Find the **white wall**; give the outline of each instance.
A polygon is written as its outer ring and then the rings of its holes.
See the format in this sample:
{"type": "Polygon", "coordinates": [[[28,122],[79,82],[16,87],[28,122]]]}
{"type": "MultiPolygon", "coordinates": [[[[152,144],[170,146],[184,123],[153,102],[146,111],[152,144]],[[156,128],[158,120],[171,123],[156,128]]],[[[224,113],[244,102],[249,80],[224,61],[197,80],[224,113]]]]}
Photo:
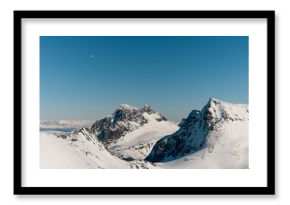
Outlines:
{"type": "Polygon", "coordinates": [[[190,204],[194,203],[203,204],[266,204],[289,204],[290,198],[288,184],[290,181],[290,165],[288,157],[290,154],[290,137],[287,133],[290,113],[288,106],[290,99],[289,93],[290,53],[287,48],[290,47],[290,28],[289,24],[290,16],[289,7],[286,0],[275,1],[263,0],[241,0],[237,1],[227,0],[203,0],[195,1],[191,0],[185,1],[180,0],[176,1],[168,0],[161,1],[153,0],[145,0],[141,1],[131,0],[108,0],[104,1],[90,0],[75,1],[71,0],[66,1],[54,0],[45,1],[30,0],[20,1],[12,0],[8,1],[1,0],[0,5],[0,82],[1,103],[0,108],[0,129],[2,134],[0,136],[0,161],[1,165],[0,180],[0,203],[3,204],[67,204],[109,204],[113,203],[122,204],[145,204],[149,203],[168,204],[190,204]],[[148,197],[126,196],[112,196],[108,197],[102,196],[13,196],[13,120],[13,82],[12,78],[13,72],[13,10],[81,10],[79,9],[88,10],[176,10],[269,10],[276,10],[276,82],[276,100],[277,104],[276,109],[276,126],[277,130],[276,135],[276,157],[277,161],[276,168],[277,172],[276,177],[276,196],[181,196],[177,197],[161,196],[148,197]]]}

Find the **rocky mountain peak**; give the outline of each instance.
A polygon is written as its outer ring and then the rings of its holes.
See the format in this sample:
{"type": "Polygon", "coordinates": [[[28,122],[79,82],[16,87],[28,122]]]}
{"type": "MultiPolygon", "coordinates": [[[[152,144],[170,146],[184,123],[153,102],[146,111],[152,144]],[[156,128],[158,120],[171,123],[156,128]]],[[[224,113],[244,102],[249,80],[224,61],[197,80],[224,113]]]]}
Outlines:
{"type": "Polygon", "coordinates": [[[208,126],[211,126],[219,122],[228,121],[243,121],[248,120],[248,105],[242,104],[234,104],[225,102],[214,98],[210,98],[209,102],[207,104],[202,110],[201,112],[203,116],[203,119],[206,120],[208,126]]]}
{"type": "Polygon", "coordinates": [[[133,120],[138,121],[137,117],[138,118],[142,118],[143,117],[139,115],[141,115],[137,108],[134,107],[126,104],[121,104],[123,105],[118,106],[116,110],[115,108],[114,114],[113,112],[110,117],[112,121],[112,123],[120,123],[118,122],[129,120],[129,121],[133,120]]]}
{"type": "Polygon", "coordinates": [[[137,108],[133,106],[126,104],[122,104],[118,106],[116,110],[129,110],[127,111],[137,110],[137,108]]]}
{"type": "Polygon", "coordinates": [[[196,110],[192,110],[187,118],[182,120],[179,125],[180,129],[174,133],[170,135],[164,137],[157,142],[154,146],[151,152],[147,157],[146,160],[153,162],[168,161],[178,158],[197,151],[203,148],[206,144],[206,139],[209,132],[212,131],[224,123],[231,123],[239,121],[248,121],[248,106],[241,104],[233,104],[224,102],[214,98],[211,98],[201,111],[196,110]]]}
{"type": "Polygon", "coordinates": [[[143,107],[139,110],[143,113],[145,113],[152,114],[157,112],[153,110],[152,107],[146,104],[145,103],[144,107],[143,107]]]}
{"type": "Polygon", "coordinates": [[[210,98],[208,103],[212,104],[210,105],[215,105],[219,103],[220,103],[222,102],[218,99],[212,97],[210,98]]]}
{"type": "Polygon", "coordinates": [[[152,109],[149,105],[146,105],[140,109],[126,104],[121,104],[123,105],[118,106],[112,114],[105,118],[97,121],[92,125],[91,130],[95,133],[99,140],[106,144],[107,144],[123,136],[132,131],[137,129],[145,124],[147,124],[149,120],[153,118],[157,121],[166,121],[166,118],[152,109]]]}

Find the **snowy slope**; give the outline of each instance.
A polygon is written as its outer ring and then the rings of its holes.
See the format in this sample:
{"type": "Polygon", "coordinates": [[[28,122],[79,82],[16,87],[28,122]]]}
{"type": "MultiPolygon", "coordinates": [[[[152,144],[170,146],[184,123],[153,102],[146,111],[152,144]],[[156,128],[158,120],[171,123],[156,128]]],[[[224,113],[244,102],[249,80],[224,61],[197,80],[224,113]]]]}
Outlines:
{"type": "Polygon", "coordinates": [[[222,126],[218,128],[213,131],[210,131],[207,137],[207,142],[205,148],[199,151],[192,154],[187,155],[181,158],[165,163],[157,163],[155,164],[162,168],[187,169],[218,169],[222,168],[225,169],[229,168],[233,169],[238,168],[248,168],[248,122],[225,122],[222,126]]]}
{"type": "Polygon", "coordinates": [[[143,115],[148,121],[147,123],[131,132],[126,134],[126,135],[121,137],[108,145],[107,148],[112,153],[117,156],[121,157],[136,159],[144,159],[150,152],[156,142],[157,141],[164,136],[172,133],[176,131],[179,127],[175,124],[169,121],[161,121],[155,120],[160,118],[159,114],[154,113],[152,114],[144,113],[143,115]]]}
{"type": "Polygon", "coordinates": [[[118,158],[109,153],[102,144],[96,139],[94,134],[87,128],[82,128],[69,134],[64,133],[59,135],[58,136],[48,132],[41,132],[40,137],[40,168],[78,169],[103,168],[112,169],[116,168],[120,169],[141,168],[156,168],[151,163],[143,161],[135,161],[127,162],[118,158]]]}
{"type": "Polygon", "coordinates": [[[231,104],[212,98],[201,111],[193,110],[188,117],[180,123],[180,129],[176,132],[161,139],[156,143],[151,152],[147,157],[146,160],[153,162],[167,162],[157,164],[162,167],[181,168],[191,167],[189,168],[246,168],[248,165],[248,106],[239,104],[231,104]]]}

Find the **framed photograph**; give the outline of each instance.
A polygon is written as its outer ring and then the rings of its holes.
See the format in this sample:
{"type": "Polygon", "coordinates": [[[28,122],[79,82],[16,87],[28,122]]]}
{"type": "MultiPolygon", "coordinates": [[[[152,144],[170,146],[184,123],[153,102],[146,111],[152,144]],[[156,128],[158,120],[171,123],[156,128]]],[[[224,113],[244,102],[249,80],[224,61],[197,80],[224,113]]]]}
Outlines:
{"type": "Polygon", "coordinates": [[[136,194],[140,195],[249,194],[275,194],[275,11],[14,11],[14,194],[136,194]]]}

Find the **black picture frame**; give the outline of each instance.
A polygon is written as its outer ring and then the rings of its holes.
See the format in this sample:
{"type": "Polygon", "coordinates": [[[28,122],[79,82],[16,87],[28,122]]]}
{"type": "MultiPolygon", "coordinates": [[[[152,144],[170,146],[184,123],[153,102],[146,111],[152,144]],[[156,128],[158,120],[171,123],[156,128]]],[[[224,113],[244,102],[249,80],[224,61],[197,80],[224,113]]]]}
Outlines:
{"type": "Polygon", "coordinates": [[[217,195],[221,194],[232,195],[271,195],[275,194],[275,11],[14,11],[14,195],[45,195],[49,194],[60,195],[92,194],[97,195],[156,195],[217,195]],[[26,187],[22,186],[22,167],[23,163],[21,159],[22,155],[22,108],[22,66],[22,55],[21,50],[22,46],[22,19],[30,19],[33,18],[41,19],[56,18],[148,18],[216,18],[225,19],[229,18],[234,19],[267,19],[267,186],[265,187],[26,187]]]}

